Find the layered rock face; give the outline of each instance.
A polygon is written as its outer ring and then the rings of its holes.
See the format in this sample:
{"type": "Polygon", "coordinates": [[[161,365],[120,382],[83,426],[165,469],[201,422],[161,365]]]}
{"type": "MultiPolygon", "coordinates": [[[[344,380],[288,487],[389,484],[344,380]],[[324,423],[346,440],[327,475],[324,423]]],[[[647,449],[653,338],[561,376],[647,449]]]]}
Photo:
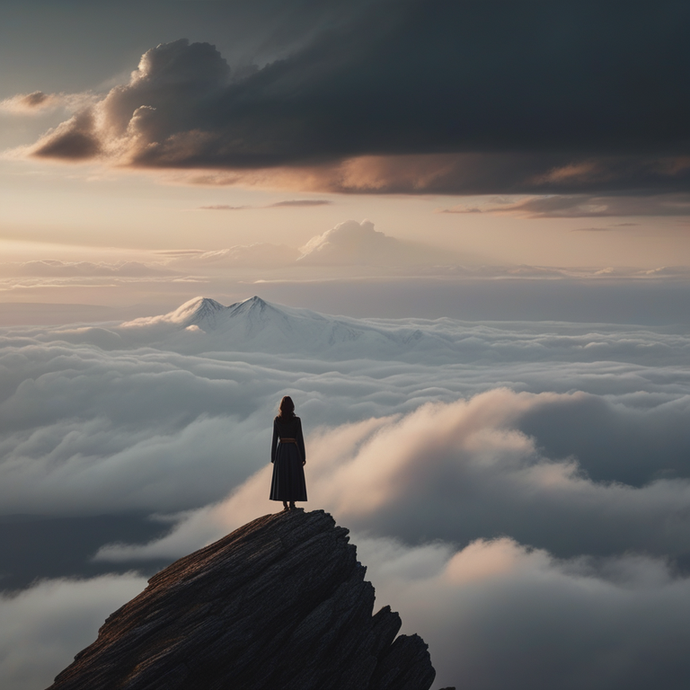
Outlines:
{"type": "Polygon", "coordinates": [[[357,562],[355,547],[348,542],[347,530],[336,526],[331,516],[322,511],[306,512],[299,510],[263,516],[216,542],[176,562],[153,577],[145,591],[108,617],[95,642],[77,655],[73,664],[59,674],[49,690],[119,689],[140,690],[428,690],[435,676],[426,645],[419,636],[397,636],[402,621],[387,605],[373,614],[374,588],[364,580],[365,568],[357,562]]]}

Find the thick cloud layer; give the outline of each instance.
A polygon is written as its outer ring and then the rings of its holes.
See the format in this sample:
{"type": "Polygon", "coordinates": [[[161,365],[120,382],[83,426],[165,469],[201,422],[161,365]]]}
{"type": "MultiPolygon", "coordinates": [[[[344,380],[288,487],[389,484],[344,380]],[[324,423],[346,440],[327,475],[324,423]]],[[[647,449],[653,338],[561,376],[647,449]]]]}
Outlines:
{"type": "Polygon", "coordinates": [[[38,91],[28,94],[17,94],[16,96],[0,101],[0,111],[4,111],[14,113],[30,113],[55,107],[57,99],[55,95],[50,94],[46,94],[40,91],[38,91]]]}
{"type": "MultiPolygon", "coordinates": [[[[507,538],[475,541],[460,551],[441,543],[411,548],[395,540],[353,535],[360,560],[368,566],[367,576],[375,585],[378,605],[389,604],[403,616],[404,632],[421,634],[428,643],[438,676],[434,688],[450,685],[479,690],[500,687],[546,690],[555,686],[569,690],[591,687],[597,690],[642,690],[655,685],[673,690],[684,688],[688,671],[686,650],[690,635],[687,623],[690,603],[690,581],[673,574],[662,560],[632,555],[606,559],[556,560],[544,551],[528,549],[507,538]]],[[[98,626],[110,612],[145,586],[144,579],[124,576],[80,582],[48,581],[13,598],[0,599],[3,621],[11,621],[0,641],[3,654],[0,673],[3,684],[16,690],[41,690],[78,650],[93,640],[98,626]]]]}
{"type": "MultiPolygon", "coordinates": [[[[199,321],[195,315],[204,302],[194,302],[164,319],[144,319],[122,327],[6,331],[1,355],[2,502],[5,512],[86,513],[129,510],[175,511],[198,507],[220,499],[263,465],[275,401],[288,389],[295,394],[311,429],[369,422],[386,427],[390,414],[410,414],[426,403],[445,403],[462,418],[465,403],[456,402],[502,386],[517,392],[494,393],[495,399],[475,398],[471,407],[496,404],[497,418],[486,421],[486,433],[517,434],[519,463],[534,464],[544,447],[548,459],[559,462],[572,455],[595,482],[618,480],[639,488],[659,478],[689,477],[686,435],[690,376],[686,368],[688,337],[640,328],[586,327],[563,324],[503,327],[441,320],[437,322],[333,319],[294,309],[248,311],[223,323],[219,312],[199,321]]],[[[439,450],[439,473],[446,462],[464,462],[452,442],[439,450]]],[[[486,491],[497,488],[491,474],[486,476],[486,491]]],[[[514,472],[510,464],[494,468],[500,474],[514,472]]],[[[590,487],[572,475],[567,485],[590,487]]],[[[555,470],[569,476],[569,465],[556,465],[555,470]]]]}
{"type": "MultiPolygon", "coordinates": [[[[467,401],[448,404],[428,404],[403,417],[373,419],[315,432],[310,438],[310,500],[332,512],[339,521],[357,530],[386,535],[417,543],[437,538],[463,545],[477,538],[491,539],[507,534],[522,543],[544,548],[561,557],[591,554],[599,556],[636,552],[687,559],[690,555],[690,523],[686,515],[690,497],[690,481],[685,478],[653,481],[639,488],[616,483],[594,482],[582,474],[574,457],[553,461],[540,453],[534,440],[519,431],[517,422],[526,411],[569,396],[517,394],[496,389],[467,401]]],[[[265,488],[270,482],[270,467],[264,468],[219,507],[207,508],[185,520],[171,535],[149,546],[106,548],[100,556],[115,559],[178,556],[248,521],[255,512],[271,512],[265,488]]],[[[690,467],[684,466],[682,475],[690,476],[690,467]]]]}
{"type": "Polygon", "coordinates": [[[39,141],[33,155],[71,161],[101,157],[121,164],[150,167],[243,169],[284,168],[300,169],[296,184],[343,191],[449,192],[623,189],[685,189],[690,171],[686,158],[690,107],[686,34],[690,19],[686,5],[669,0],[653,5],[635,1],[556,3],[538,0],[527,2],[464,2],[407,0],[394,3],[383,0],[354,7],[349,23],[323,21],[290,55],[253,70],[232,70],[213,45],[182,40],[149,49],[128,84],[114,88],[95,108],[80,112],[39,141]]]}
{"type": "Polygon", "coordinates": [[[0,615],[2,622],[0,629],[0,682],[3,688],[14,690],[40,690],[51,684],[55,675],[70,662],[75,654],[94,640],[96,632],[107,616],[141,591],[147,582],[134,574],[123,576],[105,576],[85,581],[56,580],[43,582],[30,589],[12,596],[0,595],[0,615]]]}
{"type": "Polygon", "coordinates": [[[450,685],[481,690],[512,688],[519,690],[579,690],[585,687],[597,690],[643,690],[656,686],[674,690],[684,689],[690,664],[682,651],[690,641],[690,629],[687,622],[690,611],[690,580],[676,577],[661,560],[635,556],[596,560],[585,559],[560,561],[541,550],[530,550],[506,538],[492,541],[476,541],[457,553],[442,544],[411,549],[383,540],[359,541],[359,557],[366,563],[380,602],[388,602],[402,613],[405,632],[419,632],[428,642],[437,674],[436,688],[450,685]]]}
{"type": "MultiPolygon", "coordinates": [[[[687,365],[690,340],[683,330],[565,324],[496,324],[414,320],[397,321],[335,318],[253,301],[238,306],[232,321],[217,303],[197,299],[164,318],[86,328],[5,328],[0,346],[0,504],[4,513],[84,516],[129,511],[175,513],[172,532],[148,544],[99,544],[96,566],[118,568],[173,559],[276,507],[268,499],[270,422],[282,394],[294,396],[307,433],[309,508],[325,508],[353,532],[380,600],[400,610],[407,629],[427,638],[442,685],[481,690],[509,684],[519,688],[644,688],[654,679],[667,688],[681,688],[687,672],[690,474],[690,372],[687,365]]],[[[0,668],[3,683],[19,690],[37,690],[91,638],[107,613],[144,584],[140,578],[43,583],[1,603],[22,626],[3,641],[9,661],[0,668]],[[75,629],[54,649],[53,618],[71,632],[75,629]],[[43,661],[33,668],[19,641],[43,661]],[[106,584],[114,598],[93,600],[106,584]]]]}

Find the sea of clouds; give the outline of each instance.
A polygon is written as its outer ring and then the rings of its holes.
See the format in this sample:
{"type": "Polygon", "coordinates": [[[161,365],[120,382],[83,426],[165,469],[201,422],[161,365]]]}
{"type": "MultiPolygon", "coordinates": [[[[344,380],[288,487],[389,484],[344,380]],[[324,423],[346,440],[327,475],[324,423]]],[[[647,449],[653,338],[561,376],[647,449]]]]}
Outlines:
{"type": "Polygon", "coordinates": [[[104,544],[93,556],[100,564],[134,564],[132,572],[89,578],[41,580],[20,592],[0,596],[0,617],[14,622],[0,635],[0,683],[15,690],[42,689],[95,634],[104,617],[146,585],[135,564],[180,557],[253,518],[282,507],[268,500],[271,421],[281,395],[293,395],[307,435],[309,509],[325,509],[350,530],[381,605],[388,603],[402,614],[405,632],[419,632],[429,644],[438,679],[434,687],[493,688],[682,688],[689,673],[690,613],[690,335],[683,329],[560,323],[478,323],[451,321],[333,319],[281,307],[257,330],[239,322],[223,328],[203,320],[189,327],[174,318],[73,328],[6,328],[0,335],[0,504],[3,515],[84,516],[132,511],[171,516],[171,532],[147,544],[104,544]],[[275,346],[287,325],[328,329],[331,335],[308,348],[296,335],[286,352],[275,346]],[[351,339],[346,348],[332,334],[351,339]]]}

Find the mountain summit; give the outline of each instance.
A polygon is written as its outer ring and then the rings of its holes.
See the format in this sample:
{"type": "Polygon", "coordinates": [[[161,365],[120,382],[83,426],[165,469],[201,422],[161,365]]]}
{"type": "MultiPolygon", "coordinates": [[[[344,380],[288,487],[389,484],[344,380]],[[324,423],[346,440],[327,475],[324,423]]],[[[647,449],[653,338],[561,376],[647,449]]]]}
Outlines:
{"type": "Polygon", "coordinates": [[[244,526],[220,540],[170,565],[151,579],[146,590],[110,616],[100,630],[97,641],[77,655],[74,662],[58,676],[49,690],[82,690],[86,688],[141,690],[206,690],[232,688],[239,690],[428,690],[435,676],[426,645],[419,636],[396,635],[401,627],[400,617],[386,606],[373,615],[374,587],[363,579],[366,570],[356,559],[356,548],[348,543],[347,530],[336,526],[331,516],[322,511],[304,512],[300,510],[264,516],[244,526]]]}
{"type": "MultiPolygon", "coordinates": [[[[149,337],[157,342],[167,341],[172,346],[189,349],[194,347],[277,353],[291,352],[301,354],[325,353],[332,356],[371,356],[387,358],[396,354],[408,352],[424,341],[428,341],[418,329],[403,325],[386,326],[382,323],[346,317],[321,314],[310,310],[273,304],[255,296],[227,307],[210,298],[195,297],[169,313],[153,317],[144,317],[122,324],[118,333],[129,338],[145,339],[149,337]]],[[[446,346],[439,341],[436,345],[446,346]]]]}
{"type": "Polygon", "coordinates": [[[260,318],[262,314],[265,320],[270,310],[281,315],[280,310],[266,302],[257,296],[234,304],[227,307],[213,299],[204,297],[195,297],[163,317],[170,322],[186,327],[193,325],[211,327],[215,327],[225,320],[242,316],[260,318]]]}

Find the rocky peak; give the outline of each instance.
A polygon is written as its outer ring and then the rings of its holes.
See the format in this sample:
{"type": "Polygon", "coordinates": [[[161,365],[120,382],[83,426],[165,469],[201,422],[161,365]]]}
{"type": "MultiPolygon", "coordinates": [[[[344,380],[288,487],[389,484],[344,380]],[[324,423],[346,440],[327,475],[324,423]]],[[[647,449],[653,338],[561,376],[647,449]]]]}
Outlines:
{"type": "Polygon", "coordinates": [[[435,676],[426,645],[418,635],[397,635],[401,625],[400,617],[386,606],[373,615],[374,587],[363,579],[366,570],[356,559],[356,548],[348,542],[348,530],[336,526],[331,516],[321,511],[305,512],[298,510],[264,516],[249,523],[216,542],[170,565],[151,579],[145,591],[107,618],[95,642],[77,655],[73,664],[59,674],[49,690],[81,690],[88,688],[143,690],[206,690],[230,688],[242,690],[428,690],[435,676]]]}

